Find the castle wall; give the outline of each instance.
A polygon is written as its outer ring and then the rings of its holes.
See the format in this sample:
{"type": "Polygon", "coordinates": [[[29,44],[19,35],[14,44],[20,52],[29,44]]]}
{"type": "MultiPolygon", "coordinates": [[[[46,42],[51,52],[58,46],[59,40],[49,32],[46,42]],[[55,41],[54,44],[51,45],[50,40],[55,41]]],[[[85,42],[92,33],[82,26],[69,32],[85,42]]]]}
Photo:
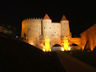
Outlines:
{"type": "Polygon", "coordinates": [[[80,34],[81,38],[81,47],[83,51],[84,49],[84,48],[87,42],[87,36],[86,32],[84,32],[80,34]]]}
{"type": "Polygon", "coordinates": [[[23,20],[22,23],[22,28],[21,37],[24,38],[26,33],[27,36],[28,24],[27,25],[28,21],[27,19],[25,20],[23,20]]]}
{"type": "Polygon", "coordinates": [[[52,31],[51,37],[54,38],[58,38],[59,37],[60,39],[61,33],[61,24],[59,23],[52,23],[52,27],[51,31],[52,29],[51,33],[52,31]]]}
{"type": "Polygon", "coordinates": [[[46,19],[42,21],[43,25],[43,37],[46,38],[46,37],[50,38],[51,42],[51,46],[57,43],[60,43],[61,39],[61,24],[59,23],[52,23],[52,22],[49,18],[48,20],[46,19]]]}
{"type": "Polygon", "coordinates": [[[41,19],[30,19],[24,22],[26,23],[24,24],[23,25],[24,28],[22,28],[23,32],[22,35],[23,35],[25,31],[27,38],[27,40],[26,41],[31,44],[37,44],[35,43],[39,42],[39,38],[41,34],[41,19]],[[26,26],[26,30],[25,28],[26,26]],[[24,27],[24,25],[25,25],[25,26],[24,27]],[[24,31],[24,29],[25,29],[25,30],[24,31]]]}
{"type": "Polygon", "coordinates": [[[82,41],[81,39],[81,45],[83,49],[84,49],[84,48],[87,43],[88,47],[86,48],[90,48],[92,51],[96,46],[96,24],[94,25],[79,35],[81,35],[81,37],[82,41]]]}
{"type": "Polygon", "coordinates": [[[41,44],[44,44],[44,40],[48,39],[46,38],[50,39],[51,48],[54,44],[61,44],[61,38],[64,37],[62,38],[67,37],[71,36],[70,35],[69,21],[67,20],[63,20],[59,23],[55,22],[51,22],[53,21],[48,17],[48,15],[43,18],[45,19],[31,19],[23,20],[22,23],[22,30],[21,37],[24,37],[24,39],[26,35],[26,40],[24,41],[28,42],[28,43],[39,47],[41,41],[41,44]]]}
{"type": "Polygon", "coordinates": [[[59,23],[52,23],[51,36],[52,42],[51,43],[52,45],[56,44],[60,44],[61,40],[61,24],[59,23]]]}

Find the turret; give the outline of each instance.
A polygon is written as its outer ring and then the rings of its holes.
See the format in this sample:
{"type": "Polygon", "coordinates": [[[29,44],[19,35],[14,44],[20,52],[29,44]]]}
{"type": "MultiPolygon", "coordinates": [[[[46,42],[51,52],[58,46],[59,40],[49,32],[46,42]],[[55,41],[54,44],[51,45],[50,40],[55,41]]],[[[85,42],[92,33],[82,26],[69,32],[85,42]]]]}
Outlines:
{"type": "Polygon", "coordinates": [[[44,21],[46,19],[50,20],[50,16],[49,18],[48,14],[45,14],[44,19],[43,17],[44,21]]]}
{"type": "Polygon", "coordinates": [[[62,16],[60,23],[61,23],[61,36],[64,37],[69,37],[70,35],[70,29],[69,24],[69,20],[67,20],[66,16],[62,16]]]}
{"type": "Polygon", "coordinates": [[[66,16],[62,16],[61,21],[63,21],[67,20],[66,16]]]}
{"type": "Polygon", "coordinates": [[[49,34],[50,30],[50,29],[52,21],[48,15],[49,14],[45,14],[44,19],[43,17],[41,28],[42,26],[42,33],[44,37],[49,36],[50,32],[49,34]]]}
{"type": "Polygon", "coordinates": [[[49,16],[47,15],[49,14],[45,14],[45,15],[42,22],[45,24],[50,24],[52,22],[49,16]]]}

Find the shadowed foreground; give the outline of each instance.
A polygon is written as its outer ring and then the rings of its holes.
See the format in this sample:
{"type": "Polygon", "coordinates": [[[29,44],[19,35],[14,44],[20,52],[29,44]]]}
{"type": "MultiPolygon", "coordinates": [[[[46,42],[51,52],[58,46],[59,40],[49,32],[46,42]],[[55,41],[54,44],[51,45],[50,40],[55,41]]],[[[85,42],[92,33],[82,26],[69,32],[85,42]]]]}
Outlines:
{"type": "Polygon", "coordinates": [[[67,72],[96,72],[96,69],[87,64],[86,64],[83,62],[82,62],[79,60],[75,58],[74,58],[67,54],[63,52],[57,52],[57,54],[62,64],[66,71],[67,72]]]}
{"type": "Polygon", "coordinates": [[[23,42],[16,40],[11,39],[4,37],[0,37],[0,44],[1,58],[0,58],[2,61],[0,63],[1,66],[0,67],[1,67],[0,72],[4,71],[7,72],[65,72],[63,67],[62,66],[62,65],[59,60],[56,54],[54,53],[44,53],[40,50],[37,48],[35,48],[35,47],[23,42]]]}

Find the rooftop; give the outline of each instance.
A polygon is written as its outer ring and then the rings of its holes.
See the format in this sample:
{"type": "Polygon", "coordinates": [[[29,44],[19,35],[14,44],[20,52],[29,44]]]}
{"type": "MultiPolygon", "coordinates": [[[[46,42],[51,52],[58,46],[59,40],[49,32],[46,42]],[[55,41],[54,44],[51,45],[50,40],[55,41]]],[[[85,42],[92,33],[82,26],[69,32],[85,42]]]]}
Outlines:
{"type": "Polygon", "coordinates": [[[44,19],[49,19],[51,18],[47,15],[49,14],[45,14],[44,19]]]}
{"type": "Polygon", "coordinates": [[[67,20],[66,16],[62,16],[61,21],[66,20],[67,20]]]}

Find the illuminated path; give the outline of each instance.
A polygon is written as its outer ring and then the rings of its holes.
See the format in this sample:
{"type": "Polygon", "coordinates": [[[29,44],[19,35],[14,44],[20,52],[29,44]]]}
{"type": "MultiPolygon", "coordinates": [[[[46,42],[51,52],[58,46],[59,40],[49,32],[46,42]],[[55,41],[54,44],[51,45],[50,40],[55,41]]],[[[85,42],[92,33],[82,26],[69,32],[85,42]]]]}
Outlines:
{"type": "Polygon", "coordinates": [[[90,66],[89,65],[82,62],[72,57],[71,57],[68,55],[62,52],[57,52],[57,56],[58,56],[66,72],[96,72],[96,69],[90,66]]]}

